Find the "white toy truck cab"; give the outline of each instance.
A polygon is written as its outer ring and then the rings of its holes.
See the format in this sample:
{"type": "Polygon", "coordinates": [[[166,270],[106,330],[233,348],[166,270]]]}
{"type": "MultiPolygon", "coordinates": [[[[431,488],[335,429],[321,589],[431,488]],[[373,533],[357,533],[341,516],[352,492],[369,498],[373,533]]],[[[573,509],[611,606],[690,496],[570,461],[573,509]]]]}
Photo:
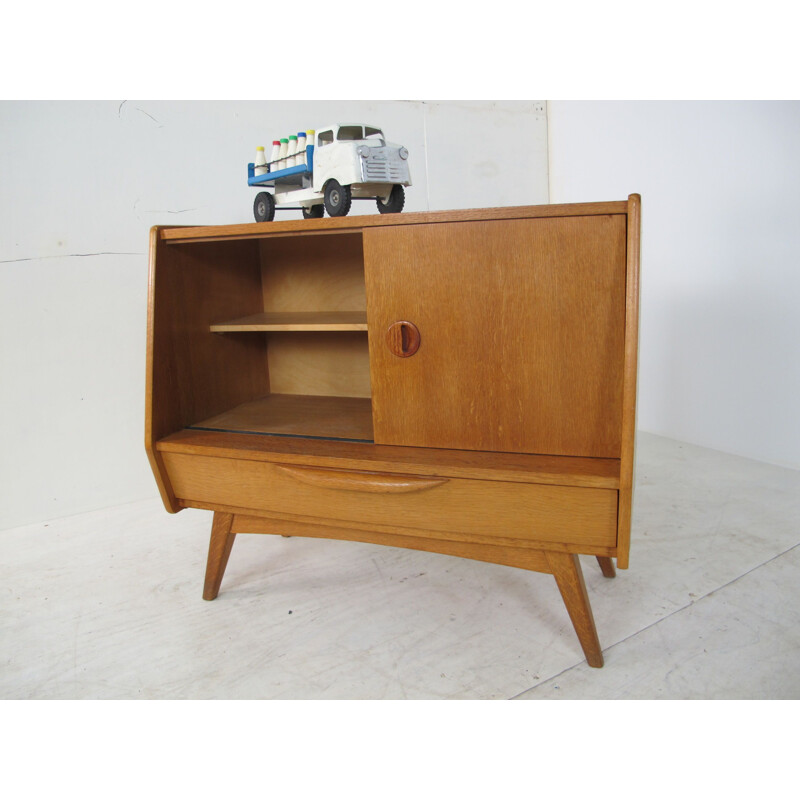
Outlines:
{"type": "Polygon", "coordinates": [[[273,186],[275,193],[261,192],[255,198],[254,215],[258,222],[274,220],[275,208],[301,208],[305,218],[320,218],[325,210],[332,217],[348,215],[352,199],[375,199],[380,213],[397,213],[403,210],[405,198],[404,187],[411,185],[407,148],[386,142],[380,128],[361,124],[338,124],[319,129],[306,149],[304,163],[282,169],[274,161],[266,174],[255,175],[255,164],[248,164],[248,184],[252,186],[273,186]]]}

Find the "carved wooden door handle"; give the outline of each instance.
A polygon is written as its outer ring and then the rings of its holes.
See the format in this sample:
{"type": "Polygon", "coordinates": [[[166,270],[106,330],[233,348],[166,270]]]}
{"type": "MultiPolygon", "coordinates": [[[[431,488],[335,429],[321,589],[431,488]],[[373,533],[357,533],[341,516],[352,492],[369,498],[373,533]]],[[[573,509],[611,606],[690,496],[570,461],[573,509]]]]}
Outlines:
{"type": "Polygon", "coordinates": [[[406,357],[413,356],[419,348],[421,340],[420,333],[416,325],[412,322],[403,320],[395,322],[388,328],[386,336],[388,348],[395,355],[399,357],[406,357]]]}
{"type": "Polygon", "coordinates": [[[277,470],[289,475],[303,483],[317,487],[376,493],[404,493],[425,490],[446,483],[448,478],[421,477],[395,474],[387,474],[360,472],[351,472],[340,470],[288,465],[276,465],[277,470]]]}

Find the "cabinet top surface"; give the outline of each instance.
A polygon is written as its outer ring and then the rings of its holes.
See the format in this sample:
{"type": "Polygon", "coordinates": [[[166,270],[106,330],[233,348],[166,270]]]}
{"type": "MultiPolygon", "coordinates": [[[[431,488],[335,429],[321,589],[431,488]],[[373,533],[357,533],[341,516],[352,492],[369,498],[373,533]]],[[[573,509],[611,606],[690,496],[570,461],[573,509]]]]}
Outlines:
{"type": "Polygon", "coordinates": [[[272,235],[283,235],[313,233],[357,232],[365,228],[406,225],[508,219],[619,214],[627,214],[629,200],[638,196],[632,194],[628,201],[618,201],[590,203],[557,204],[426,212],[412,212],[396,214],[381,214],[346,217],[222,225],[173,227],[167,226],[157,226],[153,229],[162,240],[169,242],[217,240],[240,238],[261,238],[272,235]]]}

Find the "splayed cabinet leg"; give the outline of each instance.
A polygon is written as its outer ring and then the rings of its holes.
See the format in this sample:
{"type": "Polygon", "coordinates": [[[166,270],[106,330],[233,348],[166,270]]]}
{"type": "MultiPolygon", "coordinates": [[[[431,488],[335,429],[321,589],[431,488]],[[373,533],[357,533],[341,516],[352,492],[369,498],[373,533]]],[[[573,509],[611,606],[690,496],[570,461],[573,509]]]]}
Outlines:
{"type": "Polygon", "coordinates": [[[547,552],[547,558],[570,617],[589,665],[597,668],[602,667],[604,662],[589,600],[578,556],[574,554],[547,552]]]}
{"type": "Polygon", "coordinates": [[[203,599],[212,600],[217,597],[236,534],[231,532],[233,520],[233,514],[214,512],[203,595],[203,599]]]}
{"type": "Polygon", "coordinates": [[[603,576],[607,578],[612,578],[616,577],[616,571],[611,557],[597,556],[597,560],[602,572],[603,576]]]}

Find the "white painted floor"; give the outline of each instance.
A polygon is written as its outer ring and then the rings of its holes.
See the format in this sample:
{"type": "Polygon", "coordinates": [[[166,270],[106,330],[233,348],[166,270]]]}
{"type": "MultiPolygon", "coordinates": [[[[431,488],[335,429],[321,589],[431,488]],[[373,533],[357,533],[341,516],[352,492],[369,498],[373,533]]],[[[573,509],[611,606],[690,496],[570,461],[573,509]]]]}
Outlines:
{"type": "Polygon", "coordinates": [[[0,532],[0,698],[297,699],[439,699],[800,698],[800,473],[642,433],[639,438],[631,569],[604,580],[593,558],[581,558],[607,665],[600,670],[587,667],[552,576],[443,556],[356,543],[267,536],[238,536],[218,600],[205,603],[201,595],[211,514],[193,510],[169,516],[156,499],[0,532]]]}

